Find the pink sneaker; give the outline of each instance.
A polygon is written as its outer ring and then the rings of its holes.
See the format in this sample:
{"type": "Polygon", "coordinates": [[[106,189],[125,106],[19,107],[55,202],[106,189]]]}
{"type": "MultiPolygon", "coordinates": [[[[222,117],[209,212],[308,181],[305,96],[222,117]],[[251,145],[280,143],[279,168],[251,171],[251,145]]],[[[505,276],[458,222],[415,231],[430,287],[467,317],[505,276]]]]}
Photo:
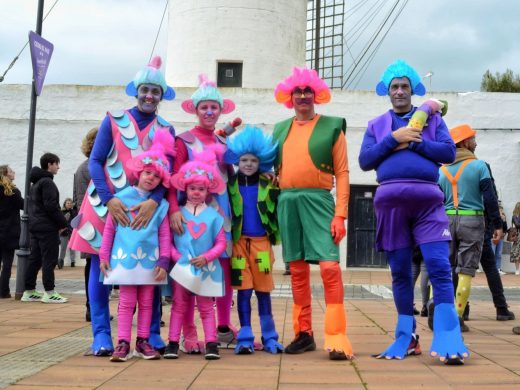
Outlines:
{"type": "Polygon", "coordinates": [[[134,352],[134,356],[142,358],[148,360],[155,360],[160,359],[160,353],[153,348],[149,343],[147,339],[138,338],[136,342],[136,346],[134,352]]]}
{"type": "Polygon", "coordinates": [[[132,355],[130,352],[130,348],[129,343],[124,340],[121,340],[116,347],[114,352],[112,354],[110,361],[115,362],[124,362],[128,360],[128,359],[132,357],[132,355]]]}

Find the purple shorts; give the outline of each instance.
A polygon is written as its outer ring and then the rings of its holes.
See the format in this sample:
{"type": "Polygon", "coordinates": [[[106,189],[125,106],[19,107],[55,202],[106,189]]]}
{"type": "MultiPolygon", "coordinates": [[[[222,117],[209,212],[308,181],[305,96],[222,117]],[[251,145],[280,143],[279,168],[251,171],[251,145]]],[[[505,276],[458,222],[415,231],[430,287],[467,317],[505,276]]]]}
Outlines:
{"type": "Polygon", "coordinates": [[[377,223],[376,240],[376,250],[381,251],[390,251],[410,247],[426,243],[451,240],[448,219],[443,205],[444,196],[437,184],[419,181],[394,181],[381,184],[376,191],[374,202],[377,223]]]}

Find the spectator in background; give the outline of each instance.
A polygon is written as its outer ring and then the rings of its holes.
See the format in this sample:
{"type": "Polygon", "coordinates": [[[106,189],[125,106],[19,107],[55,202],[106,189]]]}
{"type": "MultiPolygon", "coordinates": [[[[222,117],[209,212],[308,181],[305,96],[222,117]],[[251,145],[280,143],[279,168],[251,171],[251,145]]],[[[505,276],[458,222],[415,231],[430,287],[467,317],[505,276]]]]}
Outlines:
{"type": "MultiPolygon", "coordinates": [[[[60,234],[60,248],[58,264],[58,268],[62,269],[64,265],[64,260],[66,255],[68,243],[72,232],[71,222],[73,218],[77,216],[77,211],[74,206],[73,200],[70,198],[66,198],[63,204],[62,212],[64,216],[67,221],[67,228],[63,230],[60,234]]],[[[71,262],[71,267],[75,267],[75,252],[73,249],[69,249],[70,258],[71,262]]]]}
{"type": "MultiPolygon", "coordinates": [[[[515,264],[515,275],[520,275],[520,241],[517,237],[512,245],[510,257],[510,261],[515,264]]],[[[514,209],[512,217],[512,222],[511,229],[514,228],[518,231],[520,231],[520,202],[517,202],[514,209]]]]}
{"type": "MultiPolygon", "coordinates": [[[[88,167],[90,156],[98,130],[97,126],[90,130],[82,140],[81,149],[82,153],[88,158],[79,165],[74,176],[73,201],[77,208],[77,210],[80,210],[88,185],[91,179],[88,167]]],[[[91,316],[90,312],[88,288],[91,259],[91,255],[88,253],[81,252],[81,258],[85,258],[86,262],[84,274],[86,297],[86,313],[85,318],[87,322],[91,322],[91,316]]]]}
{"type": "Polygon", "coordinates": [[[5,298],[11,298],[9,283],[14,256],[14,252],[18,247],[20,232],[20,210],[23,209],[24,203],[21,193],[14,183],[15,173],[8,165],[0,165],[0,266],[1,270],[0,275],[0,299],[5,298]]]}
{"type": "Polygon", "coordinates": [[[40,301],[46,303],[66,303],[68,299],[62,296],[54,290],[55,284],[54,269],[57,265],[60,246],[59,233],[67,228],[67,222],[61,211],[59,203],[59,191],[53,179],[60,169],[60,159],[56,154],[46,153],[40,157],[40,167],[33,167],[30,174],[30,180],[32,184],[30,191],[29,222],[29,230],[31,234],[30,246],[31,252],[27,260],[27,267],[25,271],[25,290],[21,299],[23,302],[40,301]],[[36,291],[36,280],[40,267],[42,271],[42,279],[45,290],[44,294],[36,291]]]}
{"type": "Polygon", "coordinates": [[[499,240],[496,244],[492,244],[492,248],[495,255],[496,266],[498,271],[502,275],[506,273],[501,270],[503,242],[505,234],[508,230],[508,226],[505,213],[503,208],[501,205],[501,201],[499,201],[499,210],[502,221],[502,230],[503,232],[499,240]]]}

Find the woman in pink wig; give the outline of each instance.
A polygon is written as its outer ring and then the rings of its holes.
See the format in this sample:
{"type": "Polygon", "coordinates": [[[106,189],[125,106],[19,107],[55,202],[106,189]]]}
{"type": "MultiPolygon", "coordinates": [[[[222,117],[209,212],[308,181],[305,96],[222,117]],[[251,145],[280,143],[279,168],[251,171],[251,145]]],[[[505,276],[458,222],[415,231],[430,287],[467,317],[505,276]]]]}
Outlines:
{"type": "MultiPolygon", "coordinates": [[[[225,140],[215,134],[216,124],[221,114],[231,113],[235,108],[235,104],[230,99],[223,99],[214,82],[208,80],[207,75],[199,75],[200,86],[193,95],[182,103],[183,110],[196,115],[199,123],[192,129],[177,136],[175,144],[176,145],[177,155],[173,165],[173,175],[177,172],[184,163],[193,159],[194,153],[199,152],[217,145],[223,145],[225,140]]],[[[230,314],[233,293],[230,280],[230,259],[232,247],[231,240],[231,215],[228,195],[225,185],[219,192],[210,194],[206,203],[216,209],[224,219],[224,227],[227,243],[226,250],[219,259],[224,273],[225,295],[217,299],[217,314],[218,336],[221,347],[234,347],[234,342],[236,338],[236,329],[231,325],[230,314]]],[[[173,231],[178,234],[184,233],[183,224],[186,220],[179,208],[178,200],[183,198],[183,194],[171,189],[169,193],[170,211],[170,221],[173,231]]],[[[193,323],[193,311],[188,311],[183,329],[184,337],[184,350],[188,353],[200,353],[200,346],[198,345],[196,328],[193,323]]],[[[224,182],[227,182],[228,174],[233,172],[232,167],[224,163],[221,158],[215,161],[215,167],[224,182]]],[[[231,126],[236,125],[238,120],[234,120],[231,126]]]]}

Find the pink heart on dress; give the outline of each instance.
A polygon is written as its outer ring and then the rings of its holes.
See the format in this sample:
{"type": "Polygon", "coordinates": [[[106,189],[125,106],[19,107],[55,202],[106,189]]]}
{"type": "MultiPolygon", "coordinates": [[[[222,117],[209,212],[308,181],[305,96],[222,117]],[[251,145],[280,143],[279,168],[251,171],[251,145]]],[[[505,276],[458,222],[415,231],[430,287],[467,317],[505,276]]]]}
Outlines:
{"type": "Polygon", "coordinates": [[[194,239],[198,239],[206,230],[206,223],[202,222],[198,224],[196,222],[192,221],[188,221],[187,226],[188,229],[191,235],[194,239]]]}

